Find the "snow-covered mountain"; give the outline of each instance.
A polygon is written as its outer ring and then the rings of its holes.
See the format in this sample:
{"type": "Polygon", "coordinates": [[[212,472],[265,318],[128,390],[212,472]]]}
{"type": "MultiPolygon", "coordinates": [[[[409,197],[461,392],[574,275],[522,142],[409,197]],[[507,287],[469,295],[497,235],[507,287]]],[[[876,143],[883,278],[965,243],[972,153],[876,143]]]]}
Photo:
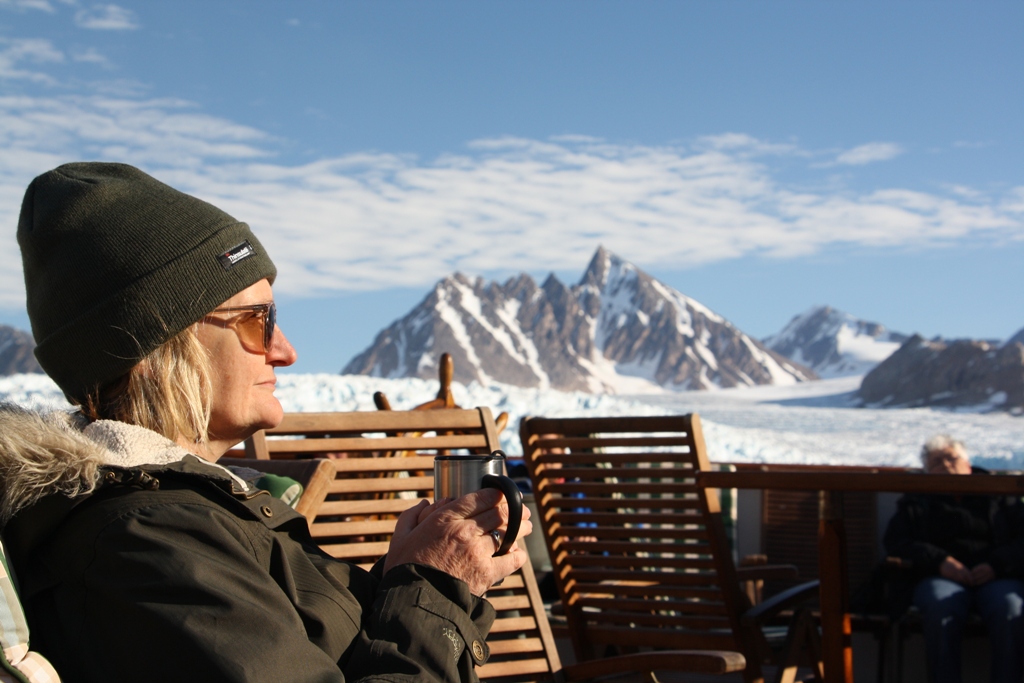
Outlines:
{"type": "Polygon", "coordinates": [[[770,350],[698,302],[669,287],[603,248],[598,249],[578,285],[567,286],[551,274],[540,287],[525,273],[502,284],[456,274],[438,282],[428,296],[408,314],[379,333],[372,345],[349,362],[342,372],[392,378],[437,376],[436,361],[444,351],[452,354],[457,381],[497,382],[516,386],[598,393],[643,393],[652,391],[721,388],[770,384],[783,385],[816,378],[813,372],[770,350]]]}
{"type": "Polygon", "coordinates": [[[796,362],[811,368],[822,378],[827,378],[865,374],[897,350],[908,337],[903,334],[890,331],[878,323],[864,321],[842,311],[826,306],[816,306],[795,317],[778,333],[763,340],[768,348],[796,362]]]}
{"type": "Polygon", "coordinates": [[[951,407],[988,405],[991,410],[1002,410],[1019,415],[1024,413],[1024,343],[1008,343],[1000,345],[978,340],[926,340],[914,334],[893,354],[864,377],[858,396],[866,404],[874,406],[934,406],[951,407]]]}
{"type": "Polygon", "coordinates": [[[41,373],[42,370],[35,358],[33,352],[35,344],[31,334],[7,325],[0,325],[0,375],[4,376],[19,373],[41,373]]]}

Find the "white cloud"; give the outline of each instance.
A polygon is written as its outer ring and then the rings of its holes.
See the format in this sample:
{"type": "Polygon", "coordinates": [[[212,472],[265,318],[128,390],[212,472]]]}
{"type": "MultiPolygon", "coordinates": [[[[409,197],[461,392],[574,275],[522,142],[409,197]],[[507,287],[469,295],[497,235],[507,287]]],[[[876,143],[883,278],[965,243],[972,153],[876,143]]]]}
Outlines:
{"type": "Polygon", "coordinates": [[[0,37],[0,80],[20,80],[29,81],[46,85],[52,85],[57,82],[53,77],[43,71],[28,68],[25,64],[48,64],[64,62],[64,54],[49,41],[44,39],[7,39],[0,37]]]}
{"type": "Polygon", "coordinates": [[[90,63],[97,64],[103,66],[110,66],[110,62],[105,56],[101,54],[94,48],[89,48],[72,54],[72,59],[77,62],[90,63]]]}
{"type": "Polygon", "coordinates": [[[889,160],[903,153],[903,148],[897,144],[885,142],[875,142],[856,147],[841,153],[835,158],[835,163],[841,165],[863,165],[875,162],[889,160]]]}
{"type": "Polygon", "coordinates": [[[44,11],[48,13],[54,13],[54,7],[46,0],[0,0],[0,8],[20,10],[37,10],[44,11]]]}
{"type": "MultiPolygon", "coordinates": [[[[125,161],[139,165],[170,184],[208,200],[251,224],[280,267],[279,289],[298,294],[427,285],[456,269],[472,274],[579,270],[599,243],[644,267],[695,265],[755,254],[787,259],[837,246],[938,247],[962,243],[1024,239],[1021,188],[995,197],[960,187],[937,194],[892,187],[859,194],[833,182],[811,191],[783,182],[776,170],[811,154],[791,144],[777,145],[736,133],[697,140],[693,144],[658,147],[615,143],[574,135],[544,140],[506,138],[472,141],[465,150],[425,160],[402,154],[360,153],[290,167],[273,160],[274,140],[260,131],[201,113],[191,103],[168,99],[96,98],[0,98],[0,224],[15,225],[24,187],[34,175],[65,161],[83,158],[125,161]]],[[[0,306],[21,303],[20,261],[12,233],[0,235],[0,306]]]]}
{"type": "Polygon", "coordinates": [[[112,4],[91,5],[93,6],[78,11],[75,16],[75,22],[80,28],[99,30],[133,30],[139,28],[139,23],[134,12],[128,9],[112,4]]]}

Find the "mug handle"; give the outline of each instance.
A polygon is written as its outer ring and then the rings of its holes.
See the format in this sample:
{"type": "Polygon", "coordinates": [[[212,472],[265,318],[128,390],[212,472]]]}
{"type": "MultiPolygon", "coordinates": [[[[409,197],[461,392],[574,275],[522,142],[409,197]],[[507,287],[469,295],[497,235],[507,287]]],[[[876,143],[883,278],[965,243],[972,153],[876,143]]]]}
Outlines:
{"type": "Polygon", "coordinates": [[[495,488],[501,491],[505,497],[509,507],[509,519],[504,538],[501,545],[492,556],[498,556],[507,554],[518,536],[522,519],[522,494],[513,480],[506,476],[490,474],[482,476],[481,488],[495,488]]]}

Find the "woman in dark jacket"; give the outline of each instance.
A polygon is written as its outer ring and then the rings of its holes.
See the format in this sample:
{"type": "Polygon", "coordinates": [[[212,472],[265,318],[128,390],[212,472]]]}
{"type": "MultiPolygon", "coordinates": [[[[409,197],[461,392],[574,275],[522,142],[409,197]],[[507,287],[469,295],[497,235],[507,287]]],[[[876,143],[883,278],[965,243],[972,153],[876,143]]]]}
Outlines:
{"type": "Polygon", "coordinates": [[[304,518],[216,461],[226,450],[256,431],[280,423],[283,408],[274,396],[275,369],[293,364],[297,354],[277,325],[272,289],[277,270],[249,228],[213,206],[168,187],[135,168],[121,164],[83,163],[64,165],[35,179],[26,192],[18,228],[36,356],[79,411],[40,415],[6,406],[0,409],[0,521],[29,621],[33,648],[51,660],[65,681],[471,681],[487,654],[485,638],[494,614],[483,592],[526,562],[521,549],[496,558],[494,533],[506,529],[507,510],[498,492],[488,490],[429,505],[424,501],[401,516],[388,555],[371,573],[328,557],[311,541],[304,518]]]}
{"type": "MultiPolygon", "coordinates": [[[[893,599],[908,605],[912,602],[922,613],[930,681],[958,683],[961,679],[961,641],[968,614],[972,609],[981,614],[987,626],[993,653],[991,676],[993,683],[1020,683],[1024,666],[1024,507],[1017,497],[979,496],[903,495],[885,534],[886,553],[905,559],[909,572],[893,599]]],[[[922,462],[927,473],[984,476],[985,471],[971,467],[962,443],[944,435],[931,438],[922,449],[922,462]]]]}

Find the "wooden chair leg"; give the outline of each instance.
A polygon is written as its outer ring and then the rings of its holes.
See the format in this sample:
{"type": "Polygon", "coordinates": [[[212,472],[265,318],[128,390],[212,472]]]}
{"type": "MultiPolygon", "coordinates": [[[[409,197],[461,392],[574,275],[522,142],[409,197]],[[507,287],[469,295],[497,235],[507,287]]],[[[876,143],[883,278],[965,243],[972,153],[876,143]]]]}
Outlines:
{"type": "Polygon", "coordinates": [[[813,679],[820,683],[823,679],[823,673],[821,657],[821,641],[816,623],[809,609],[803,608],[794,613],[782,652],[777,662],[778,666],[773,683],[795,683],[798,669],[802,662],[808,662],[812,670],[813,679]]]}

